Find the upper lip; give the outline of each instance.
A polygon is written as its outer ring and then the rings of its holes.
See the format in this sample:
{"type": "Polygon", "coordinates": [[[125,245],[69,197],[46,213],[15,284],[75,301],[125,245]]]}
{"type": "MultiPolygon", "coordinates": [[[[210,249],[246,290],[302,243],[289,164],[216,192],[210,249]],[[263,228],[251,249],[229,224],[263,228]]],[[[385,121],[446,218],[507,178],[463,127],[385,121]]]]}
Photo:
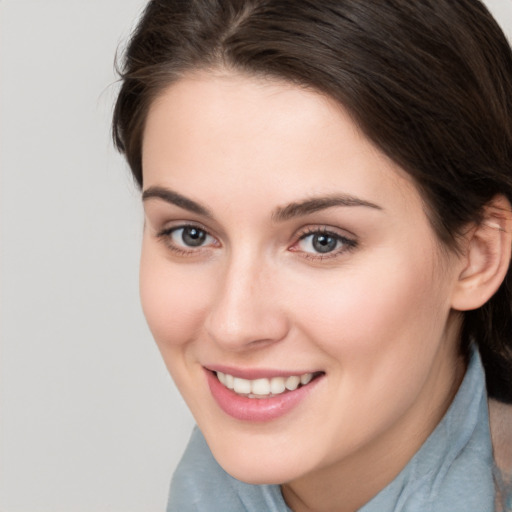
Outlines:
{"type": "Polygon", "coordinates": [[[290,371],[277,369],[263,368],[239,368],[223,365],[205,365],[204,368],[213,372],[220,372],[231,375],[231,376],[248,380],[253,380],[263,378],[284,377],[284,378],[292,376],[300,376],[308,373],[317,374],[322,372],[314,370],[308,370],[290,371]]]}

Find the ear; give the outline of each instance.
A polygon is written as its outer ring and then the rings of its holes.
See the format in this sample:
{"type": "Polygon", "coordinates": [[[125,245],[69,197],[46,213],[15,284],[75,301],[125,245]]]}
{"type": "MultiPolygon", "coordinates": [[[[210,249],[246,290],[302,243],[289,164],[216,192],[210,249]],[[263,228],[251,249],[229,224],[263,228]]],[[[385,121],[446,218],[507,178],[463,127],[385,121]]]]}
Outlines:
{"type": "Polygon", "coordinates": [[[482,220],[478,225],[473,225],[465,236],[463,242],[462,269],[457,280],[452,298],[452,308],[461,311],[477,309],[488,301],[498,289],[503,281],[508,270],[511,258],[512,242],[512,216],[510,202],[502,195],[497,195],[484,208],[482,220]]]}

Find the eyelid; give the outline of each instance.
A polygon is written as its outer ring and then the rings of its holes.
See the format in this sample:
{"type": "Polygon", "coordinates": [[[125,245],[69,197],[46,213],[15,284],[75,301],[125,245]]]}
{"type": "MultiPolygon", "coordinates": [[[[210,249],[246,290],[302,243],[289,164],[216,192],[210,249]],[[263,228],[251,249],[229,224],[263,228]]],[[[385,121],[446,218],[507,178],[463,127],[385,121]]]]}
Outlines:
{"type": "MultiPolygon", "coordinates": [[[[339,257],[356,248],[358,244],[358,240],[356,236],[346,230],[326,225],[317,225],[304,227],[294,234],[292,245],[288,247],[288,251],[292,252],[306,259],[320,261],[339,257]],[[318,235],[323,234],[335,238],[342,246],[325,253],[312,251],[304,251],[299,246],[300,242],[309,236],[318,235]]],[[[179,255],[188,256],[200,255],[202,253],[211,251],[211,249],[221,247],[221,244],[218,237],[202,224],[195,221],[186,221],[185,220],[168,222],[163,228],[156,230],[154,236],[170,250],[179,255]],[[177,244],[173,240],[173,235],[178,229],[195,228],[205,232],[206,236],[211,238],[214,241],[197,247],[177,244]]]]}
{"type": "Polygon", "coordinates": [[[190,227],[202,230],[207,234],[215,238],[218,238],[213,234],[212,234],[211,230],[205,226],[201,223],[196,221],[186,220],[175,220],[177,221],[166,222],[164,227],[155,230],[156,232],[156,236],[164,236],[175,230],[190,227]]]}
{"type": "Polygon", "coordinates": [[[164,244],[170,250],[179,255],[197,255],[214,247],[219,247],[220,243],[217,237],[210,232],[210,230],[198,222],[190,221],[174,221],[171,225],[167,225],[163,228],[156,231],[155,237],[164,244]],[[205,232],[206,236],[211,238],[217,243],[193,247],[188,247],[185,245],[178,245],[172,241],[172,237],[175,231],[188,228],[194,228],[205,232]]]}
{"type": "Polygon", "coordinates": [[[296,236],[296,240],[289,249],[292,252],[299,254],[304,258],[318,261],[340,257],[353,250],[358,246],[358,238],[352,233],[348,234],[346,230],[341,230],[330,226],[321,225],[319,226],[309,226],[299,231],[296,236]],[[301,251],[297,246],[301,241],[310,236],[324,234],[335,238],[342,243],[342,247],[338,248],[326,253],[301,251]],[[339,232],[343,231],[343,234],[339,232]]]}
{"type": "Polygon", "coordinates": [[[312,223],[314,224],[309,224],[297,230],[297,237],[306,236],[313,233],[330,233],[337,236],[344,238],[351,239],[355,239],[357,238],[356,234],[346,229],[335,226],[329,224],[325,224],[321,223],[316,224],[312,223]]]}

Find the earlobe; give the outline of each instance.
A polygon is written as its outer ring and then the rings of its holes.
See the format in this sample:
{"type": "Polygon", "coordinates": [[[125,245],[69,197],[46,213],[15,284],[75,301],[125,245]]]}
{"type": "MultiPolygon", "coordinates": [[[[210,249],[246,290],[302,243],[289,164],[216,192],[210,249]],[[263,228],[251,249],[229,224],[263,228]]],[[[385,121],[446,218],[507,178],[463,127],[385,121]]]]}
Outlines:
{"type": "Polygon", "coordinates": [[[459,275],[452,298],[452,308],[461,311],[476,309],[480,307],[490,299],[498,289],[505,277],[510,264],[512,245],[512,216],[510,203],[504,196],[500,195],[494,198],[484,209],[482,221],[477,225],[472,227],[465,236],[463,262],[463,268],[459,275]]]}

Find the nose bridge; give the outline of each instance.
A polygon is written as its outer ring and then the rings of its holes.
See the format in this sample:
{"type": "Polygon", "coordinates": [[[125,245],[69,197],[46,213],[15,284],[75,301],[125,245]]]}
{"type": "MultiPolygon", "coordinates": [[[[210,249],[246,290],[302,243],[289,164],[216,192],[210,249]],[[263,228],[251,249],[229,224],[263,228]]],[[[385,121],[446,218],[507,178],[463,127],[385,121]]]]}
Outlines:
{"type": "Polygon", "coordinates": [[[286,318],[275,293],[270,262],[265,260],[254,248],[246,247],[240,250],[233,251],[226,260],[224,268],[218,275],[218,284],[215,296],[211,305],[206,324],[207,330],[215,342],[227,349],[233,350],[244,349],[249,345],[254,346],[278,341],[285,336],[287,329],[286,318]]]}

